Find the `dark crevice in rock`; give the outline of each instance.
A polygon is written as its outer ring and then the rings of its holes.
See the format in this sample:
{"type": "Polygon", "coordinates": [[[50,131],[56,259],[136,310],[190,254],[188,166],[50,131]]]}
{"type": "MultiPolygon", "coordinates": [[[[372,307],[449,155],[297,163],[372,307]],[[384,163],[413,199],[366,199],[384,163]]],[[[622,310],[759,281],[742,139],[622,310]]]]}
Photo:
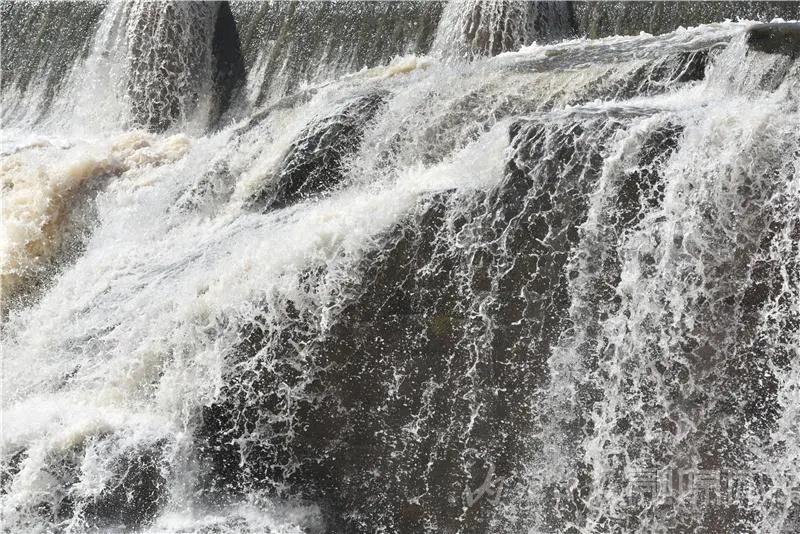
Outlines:
{"type": "Polygon", "coordinates": [[[225,113],[229,110],[236,99],[243,97],[240,93],[246,80],[246,75],[238,31],[228,2],[220,2],[216,18],[212,48],[215,66],[214,71],[214,81],[215,107],[210,118],[211,125],[224,126],[221,122],[225,113]]]}
{"type": "Polygon", "coordinates": [[[281,208],[305,200],[312,196],[331,189],[340,183],[343,178],[346,158],[358,150],[366,127],[385,103],[388,95],[384,91],[359,97],[347,102],[335,113],[313,122],[301,132],[284,157],[275,176],[271,177],[266,185],[251,201],[251,205],[259,207],[265,210],[281,208]]]}

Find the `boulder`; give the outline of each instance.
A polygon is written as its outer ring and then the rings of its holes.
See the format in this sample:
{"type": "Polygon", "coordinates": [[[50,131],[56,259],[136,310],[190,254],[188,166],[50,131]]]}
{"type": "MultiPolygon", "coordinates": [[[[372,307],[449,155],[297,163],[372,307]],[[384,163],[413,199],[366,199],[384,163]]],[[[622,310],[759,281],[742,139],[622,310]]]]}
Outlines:
{"type": "Polygon", "coordinates": [[[366,127],[375,116],[386,100],[386,92],[377,92],[360,96],[343,104],[337,111],[309,124],[292,144],[282,161],[276,175],[251,199],[251,204],[266,209],[278,209],[303,200],[311,196],[330,189],[339,183],[343,177],[343,164],[346,157],[352,154],[359,148],[366,127]]]}
{"type": "Polygon", "coordinates": [[[747,43],[750,49],[770,54],[779,54],[786,55],[795,60],[800,54],[800,23],[771,23],[767,24],[758,24],[751,27],[747,30],[747,43]]]}

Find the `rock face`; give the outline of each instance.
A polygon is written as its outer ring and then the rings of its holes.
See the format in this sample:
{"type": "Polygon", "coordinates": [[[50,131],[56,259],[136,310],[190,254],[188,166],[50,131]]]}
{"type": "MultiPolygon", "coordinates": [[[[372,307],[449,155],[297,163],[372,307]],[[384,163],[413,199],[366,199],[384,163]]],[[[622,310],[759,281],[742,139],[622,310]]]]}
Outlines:
{"type": "Polygon", "coordinates": [[[151,449],[129,451],[127,455],[121,455],[113,467],[113,474],[102,491],[82,504],[83,512],[92,526],[101,527],[124,525],[131,527],[141,527],[153,519],[167,501],[167,482],[162,471],[160,463],[161,457],[159,447],[164,444],[158,444],[151,449]]]}
{"type": "MultiPolygon", "coordinates": [[[[502,479],[510,492],[532,443],[525,436],[537,417],[529,402],[547,379],[546,362],[568,320],[569,257],[579,240],[579,227],[586,217],[589,194],[603,169],[602,147],[628,119],[575,115],[553,125],[529,119],[516,121],[510,129],[511,146],[503,180],[489,192],[443,192],[423,197],[409,217],[383,237],[384,243],[364,261],[353,297],[324,335],[309,328],[310,321],[293,301],[271,302],[269,317],[278,313],[286,319],[279,326],[266,320],[243,326],[240,344],[230,360],[248,366],[249,372],[228,379],[218,402],[204,410],[199,437],[209,492],[234,493],[253,487],[285,487],[326,506],[329,526],[337,532],[365,532],[380,527],[390,532],[415,533],[431,527],[440,532],[488,532],[496,509],[494,499],[476,497],[475,491],[492,471],[490,486],[499,498],[502,479]],[[244,468],[238,460],[243,453],[249,460],[244,468]]],[[[658,201],[660,185],[656,170],[674,148],[680,127],[666,126],[641,145],[641,166],[652,170],[625,177],[619,195],[627,209],[616,222],[620,227],[633,225],[644,204],[658,201]]],[[[308,272],[308,283],[312,288],[319,273],[308,272]]]]}
{"type": "Polygon", "coordinates": [[[212,126],[218,125],[224,114],[230,107],[244,83],[246,76],[238,31],[228,2],[220,2],[216,18],[212,48],[212,52],[214,59],[214,107],[211,113],[210,122],[212,126]]]}
{"type": "MultiPolygon", "coordinates": [[[[101,434],[83,439],[65,448],[49,450],[46,454],[36,450],[20,450],[13,455],[12,463],[2,474],[10,477],[24,471],[23,476],[35,481],[42,490],[29,493],[25,499],[18,500],[14,513],[31,510],[30,518],[39,524],[25,524],[32,532],[44,521],[67,524],[82,531],[117,531],[140,528],[150,523],[167,501],[167,470],[163,465],[163,454],[168,444],[166,440],[158,440],[150,444],[131,447],[113,436],[101,434]],[[99,453],[109,453],[99,460],[99,453]],[[85,484],[86,479],[92,479],[92,484],[85,484]]],[[[5,494],[14,482],[9,480],[3,490],[5,494]]],[[[8,520],[13,523],[17,518],[13,517],[8,520]]]]}
{"type": "Polygon", "coordinates": [[[771,54],[780,54],[788,56],[795,60],[800,54],[800,23],[771,23],[767,24],[758,24],[748,29],[747,34],[747,44],[753,50],[771,54]]]}
{"type": "Polygon", "coordinates": [[[283,159],[273,180],[253,198],[252,204],[265,209],[278,209],[302,200],[318,193],[331,189],[341,181],[343,174],[342,165],[346,157],[358,149],[366,126],[385,102],[387,93],[380,92],[365,95],[343,104],[338,111],[310,124],[293,143],[283,159]]]}

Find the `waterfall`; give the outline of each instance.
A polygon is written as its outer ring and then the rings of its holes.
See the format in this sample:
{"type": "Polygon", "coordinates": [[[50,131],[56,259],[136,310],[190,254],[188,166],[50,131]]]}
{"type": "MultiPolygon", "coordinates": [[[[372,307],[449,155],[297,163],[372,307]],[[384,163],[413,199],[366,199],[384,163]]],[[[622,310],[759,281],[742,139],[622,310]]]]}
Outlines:
{"type": "Polygon", "coordinates": [[[504,533],[795,532],[800,526],[800,24],[771,20],[799,4],[659,6],[645,28],[638,16],[650,3],[464,2],[136,2],[100,4],[3,3],[0,173],[2,197],[0,340],[2,344],[0,494],[2,532],[293,533],[504,533]],[[692,26],[660,28],[664,11],[692,26]],[[738,8],[762,10],[734,23],[738,8]]]}
{"type": "Polygon", "coordinates": [[[565,2],[538,1],[532,2],[520,2],[497,0],[471,0],[467,2],[449,2],[445,8],[433,47],[435,52],[444,57],[470,58],[476,55],[496,55],[503,52],[515,51],[535,41],[552,41],[572,36],[571,17],[571,5],[565,2]]]}
{"type": "MultiPolygon", "coordinates": [[[[50,71],[48,53],[44,54],[46,59],[35,58],[45,64],[40,75],[17,76],[12,69],[3,99],[8,101],[3,111],[4,122],[29,127],[42,123],[55,129],[83,128],[110,129],[124,127],[163,131],[174,125],[201,131],[214,124],[226,110],[239,82],[233,83],[232,77],[243,78],[244,72],[236,29],[227,2],[140,2],[111,2],[98,18],[88,7],[83,8],[96,18],[96,32],[89,45],[68,42],[75,49],[88,49],[85,59],[79,57],[56,74],[50,71]],[[58,86],[60,93],[43,100],[41,95],[55,91],[51,86],[58,86]],[[55,75],[63,78],[57,83],[50,81],[55,75]]],[[[49,31],[53,22],[46,17],[59,6],[55,3],[43,2],[31,6],[32,11],[41,10],[46,23],[33,29],[43,33],[49,31]]],[[[30,52],[26,37],[10,35],[11,61],[30,52]]],[[[62,55],[72,59],[77,54],[58,51],[54,58],[61,61],[62,55]]],[[[82,18],[75,21],[85,28],[88,24],[82,18]]]]}
{"type": "Polygon", "coordinates": [[[239,26],[245,60],[248,66],[248,95],[251,102],[261,105],[295,93],[300,87],[357,71],[365,67],[385,64],[397,56],[424,54],[430,50],[444,2],[440,0],[387,0],[360,2],[233,2],[233,12],[239,26]]]}

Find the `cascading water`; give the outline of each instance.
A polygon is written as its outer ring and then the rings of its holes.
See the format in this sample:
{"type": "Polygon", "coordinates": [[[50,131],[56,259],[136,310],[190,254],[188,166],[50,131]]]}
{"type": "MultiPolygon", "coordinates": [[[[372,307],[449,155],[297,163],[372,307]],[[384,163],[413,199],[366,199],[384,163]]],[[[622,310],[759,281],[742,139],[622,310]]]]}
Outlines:
{"type": "MultiPolygon", "coordinates": [[[[585,39],[584,28],[615,13],[636,18],[643,6],[539,2],[393,3],[82,3],[67,17],[58,3],[2,3],[2,313],[2,527],[4,532],[437,532],[468,533],[797,532],[800,525],[800,30],[797,23],[714,22],[719,6],[694,27],[663,34],[585,39]],[[55,44],[44,38],[64,26],[55,44]]],[[[779,3],[764,18],[798,9],[797,3],[779,3]]]]}
{"type": "Polygon", "coordinates": [[[440,56],[468,58],[477,55],[495,55],[507,51],[514,51],[534,41],[563,39],[573,33],[571,25],[571,6],[566,2],[488,2],[481,0],[470,0],[462,2],[449,2],[444,10],[433,46],[434,52],[440,56]]]}

